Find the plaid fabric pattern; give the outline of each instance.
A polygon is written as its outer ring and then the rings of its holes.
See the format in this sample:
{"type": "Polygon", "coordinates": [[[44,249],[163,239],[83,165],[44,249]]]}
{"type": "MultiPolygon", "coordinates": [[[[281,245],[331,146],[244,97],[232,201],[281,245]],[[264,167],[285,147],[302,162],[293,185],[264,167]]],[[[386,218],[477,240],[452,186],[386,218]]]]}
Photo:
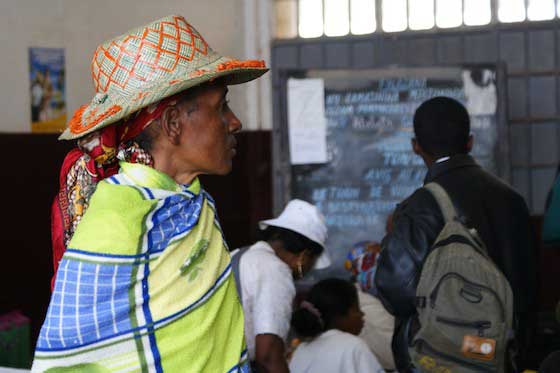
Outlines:
{"type": "Polygon", "coordinates": [[[60,279],[56,284],[46,318],[45,325],[42,329],[36,347],[44,349],[61,349],[70,347],[87,345],[93,342],[103,340],[131,329],[131,325],[128,315],[130,307],[128,296],[128,287],[133,265],[128,264],[120,265],[96,264],[64,258],[61,263],[58,275],[60,279]]]}
{"type": "Polygon", "coordinates": [[[149,372],[248,372],[243,333],[243,316],[231,274],[231,266],[212,200],[196,180],[189,186],[179,185],[166,175],[144,165],[122,162],[120,172],[100,182],[60,264],[52,297],[36,348],[33,371],[43,372],[52,368],[66,367],[80,371],[87,369],[116,372],[144,371],[149,372]]]}
{"type": "Polygon", "coordinates": [[[180,195],[174,195],[166,198],[163,206],[154,213],[152,220],[154,225],[148,233],[149,244],[151,253],[158,253],[163,251],[168,245],[170,241],[177,239],[186,234],[197,223],[204,200],[202,193],[192,199],[186,199],[180,195]]]}
{"type": "MultiPolygon", "coordinates": [[[[252,372],[249,361],[247,360],[245,360],[242,364],[241,362],[238,366],[236,366],[227,372],[228,373],[252,373],[252,372]]],[[[244,355],[245,359],[248,357],[244,355]]],[[[246,355],[246,354],[247,353],[243,354],[246,355]]]]}

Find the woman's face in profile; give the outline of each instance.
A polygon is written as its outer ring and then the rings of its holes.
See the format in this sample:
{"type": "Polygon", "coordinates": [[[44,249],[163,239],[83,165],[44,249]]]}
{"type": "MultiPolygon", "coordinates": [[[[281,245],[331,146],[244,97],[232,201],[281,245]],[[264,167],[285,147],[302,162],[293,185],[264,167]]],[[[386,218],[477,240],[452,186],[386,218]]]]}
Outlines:
{"type": "Polygon", "coordinates": [[[313,255],[311,251],[306,249],[303,253],[302,258],[302,263],[303,275],[305,276],[313,267],[319,255],[313,255]]]}

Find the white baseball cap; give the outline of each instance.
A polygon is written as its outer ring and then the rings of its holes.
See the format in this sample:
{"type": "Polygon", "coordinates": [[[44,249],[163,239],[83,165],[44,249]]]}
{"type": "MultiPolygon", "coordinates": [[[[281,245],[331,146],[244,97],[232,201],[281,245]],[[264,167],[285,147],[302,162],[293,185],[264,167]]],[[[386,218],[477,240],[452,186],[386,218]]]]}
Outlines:
{"type": "Polygon", "coordinates": [[[323,269],[331,266],[331,261],[326,249],[325,244],[327,237],[327,229],[324,217],[316,206],[302,200],[294,199],[289,202],[281,214],[277,218],[261,221],[259,224],[260,229],[264,230],[269,226],[273,226],[288,229],[300,234],[317,243],[323,247],[323,251],[317,259],[314,265],[313,269],[323,269]]]}

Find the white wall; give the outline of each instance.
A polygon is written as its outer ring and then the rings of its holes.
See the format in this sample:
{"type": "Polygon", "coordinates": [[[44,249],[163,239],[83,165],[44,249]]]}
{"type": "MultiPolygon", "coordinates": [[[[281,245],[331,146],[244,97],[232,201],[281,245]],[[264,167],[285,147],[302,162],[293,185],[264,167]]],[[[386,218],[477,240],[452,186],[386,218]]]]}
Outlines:
{"type": "Polygon", "coordinates": [[[31,115],[30,111],[28,47],[63,47],[64,34],[63,27],[64,19],[63,0],[0,0],[0,128],[1,132],[29,132],[31,128],[31,115]]]}
{"type": "MultiPolygon", "coordinates": [[[[268,0],[95,0],[0,0],[0,45],[2,53],[0,60],[0,111],[0,132],[30,132],[28,47],[64,47],[66,52],[66,73],[68,116],[81,105],[89,101],[94,94],[90,71],[90,63],[95,47],[105,40],[123,33],[130,29],[170,14],[182,14],[203,36],[212,48],[223,54],[240,58],[264,58],[269,64],[270,15],[260,13],[264,10],[268,12],[268,0]]],[[[271,129],[271,119],[270,81],[267,77],[262,82],[232,88],[230,96],[232,106],[244,123],[244,129],[271,129]]]]}

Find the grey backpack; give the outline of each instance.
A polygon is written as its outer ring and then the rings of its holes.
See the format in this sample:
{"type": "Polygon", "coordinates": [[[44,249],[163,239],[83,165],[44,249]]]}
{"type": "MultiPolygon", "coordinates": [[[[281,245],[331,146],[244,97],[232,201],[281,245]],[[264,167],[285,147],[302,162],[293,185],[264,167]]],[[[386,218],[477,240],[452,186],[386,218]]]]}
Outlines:
{"type": "Polygon", "coordinates": [[[506,278],[489,257],[485,246],[474,229],[468,229],[460,219],[446,191],[436,183],[430,183],[425,186],[434,196],[444,216],[445,224],[423,265],[416,293],[416,306],[418,317],[414,332],[409,341],[409,352],[413,365],[422,372],[454,373],[471,372],[505,372],[506,354],[509,339],[512,335],[513,297],[511,288],[506,278]]]}

